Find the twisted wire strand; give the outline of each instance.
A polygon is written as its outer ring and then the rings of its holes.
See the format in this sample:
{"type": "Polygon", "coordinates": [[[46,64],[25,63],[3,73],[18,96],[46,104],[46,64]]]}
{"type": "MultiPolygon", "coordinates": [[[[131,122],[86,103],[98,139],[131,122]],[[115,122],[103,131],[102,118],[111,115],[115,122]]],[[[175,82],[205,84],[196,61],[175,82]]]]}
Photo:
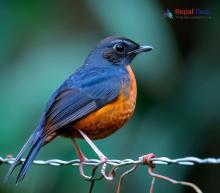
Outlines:
{"type": "MultiPolygon", "coordinates": [[[[112,167],[109,174],[113,180],[117,169],[123,166],[130,166],[131,168],[123,173],[120,177],[117,189],[117,193],[120,193],[122,183],[125,176],[137,169],[138,165],[148,165],[148,172],[153,178],[150,189],[150,193],[153,193],[155,179],[161,179],[169,182],[174,184],[178,184],[186,186],[193,188],[196,193],[202,193],[199,187],[192,183],[183,181],[178,181],[163,175],[157,174],[153,172],[153,168],[157,165],[186,165],[190,166],[198,164],[220,164],[220,158],[200,158],[191,156],[187,157],[172,159],[165,157],[156,157],[152,153],[145,155],[140,157],[136,160],[130,159],[119,160],[115,159],[108,159],[106,164],[112,167]]],[[[92,166],[93,168],[91,176],[81,175],[87,180],[91,182],[89,193],[92,193],[95,181],[99,180],[103,178],[103,176],[95,177],[96,169],[102,164],[103,164],[101,160],[95,159],[87,159],[82,165],[92,166]]],[[[63,165],[80,166],[80,161],[81,160],[77,159],[66,161],[58,159],[52,159],[48,160],[34,160],[32,164],[40,165],[63,166],[63,165]]],[[[0,165],[5,164],[12,164],[15,159],[10,154],[6,158],[0,157],[0,165]]],[[[26,159],[22,158],[19,164],[22,164],[26,159]]]]}
{"type": "MultiPolygon", "coordinates": [[[[199,164],[220,164],[220,158],[204,158],[202,159],[197,157],[189,156],[191,157],[186,157],[174,159],[171,159],[167,157],[160,157],[152,158],[151,160],[152,164],[157,165],[169,165],[173,164],[182,165],[190,165],[188,166],[199,164]]],[[[65,165],[79,166],[80,165],[80,161],[81,160],[77,159],[66,161],[58,159],[50,159],[48,160],[34,160],[32,164],[41,165],[62,166],[65,165]]],[[[141,165],[145,165],[146,164],[144,161],[144,156],[140,156],[137,160],[129,159],[120,160],[114,159],[109,159],[107,162],[108,165],[121,167],[120,166],[137,164],[141,165]]],[[[97,159],[89,159],[84,162],[84,165],[95,166],[99,165],[103,162],[102,161],[97,159]]],[[[3,164],[11,164],[14,162],[15,158],[9,157],[4,158],[0,156],[0,165],[3,164]]],[[[20,164],[22,164],[25,160],[26,159],[21,159],[20,164]]]]}

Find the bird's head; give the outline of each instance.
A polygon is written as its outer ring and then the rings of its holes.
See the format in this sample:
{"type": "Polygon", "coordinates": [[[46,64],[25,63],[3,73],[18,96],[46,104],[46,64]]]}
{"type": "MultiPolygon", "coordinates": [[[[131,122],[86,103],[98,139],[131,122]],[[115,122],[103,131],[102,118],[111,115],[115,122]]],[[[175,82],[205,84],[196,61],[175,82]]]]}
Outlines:
{"type": "Polygon", "coordinates": [[[111,64],[123,66],[130,64],[136,55],[142,52],[147,52],[153,49],[152,47],[148,46],[142,46],[135,42],[129,39],[124,37],[111,36],[104,39],[98,43],[96,47],[92,50],[86,61],[87,64],[92,63],[97,65],[108,64],[106,65],[111,64]]]}

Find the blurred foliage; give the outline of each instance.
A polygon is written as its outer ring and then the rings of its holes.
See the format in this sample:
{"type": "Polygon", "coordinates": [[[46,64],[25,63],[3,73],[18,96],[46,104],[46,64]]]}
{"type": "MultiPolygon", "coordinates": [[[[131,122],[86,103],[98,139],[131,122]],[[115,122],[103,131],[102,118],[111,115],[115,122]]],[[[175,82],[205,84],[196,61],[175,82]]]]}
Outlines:
{"type": "MultiPolygon", "coordinates": [[[[93,0],[71,1],[65,0],[56,2],[46,1],[29,1],[25,3],[7,2],[0,2],[0,108],[1,133],[0,138],[0,155],[4,156],[8,154],[16,155],[37,124],[38,119],[50,95],[68,75],[74,71],[83,62],[91,48],[101,39],[110,35],[119,35],[126,36],[138,42],[156,47],[154,51],[137,57],[132,65],[138,81],[138,99],[136,111],[131,121],[115,134],[103,140],[95,142],[108,157],[120,159],[129,158],[134,158],[152,151],[158,156],[179,157],[189,155],[204,157],[213,156],[219,157],[220,113],[220,68],[219,61],[220,29],[219,25],[220,7],[217,2],[202,2],[187,3],[183,1],[146,1],[142,0],[116,1],[105,1],[93,0]],[[189,7],[208,8],[212,11],[211,19],[183,20],[171,20],[163,17],[163,11],[168,8],[191,8],[189,7]]],[[[15,174],[8,184],[0,184],[0,191],[5,193],[14,192],[46,192],[87,192],[90,184],[79,177],[78,168],[68,167],[58,167],[32,166],[23,184],[18,186],[14,184],[15,174]]],[[[196,183],[206,192],[213,193],[218,191],[220,187],[217,182],[220,177],[220,166],[212,166],[184,167],[173,166],[171,167],[158,167],[157,171],[175,178],[188,180],[196,183]]],[[[44,159],[57,158],[66,160],[76,158],[76,155],[70,140],[58,138],[40,152],[38,158],[44,159]]],[[[146,192],[150,184],[150,179],[145,168],[141,169],[127,177],[122,188],[122,192],[146,192]]],[[[191,190],[157,181],[155,192],[191,192],[191,190]]],[[[103,180],[96,184],[94,192],[116,192],[116,181],[107,182],[103,180]]],[[[79,142],[88,157],[95,158],[94,154],[84,141],[79,142]]],[[[0,181],[2,180],[9,166],[2,165],[0,169],[0,181]]]]}

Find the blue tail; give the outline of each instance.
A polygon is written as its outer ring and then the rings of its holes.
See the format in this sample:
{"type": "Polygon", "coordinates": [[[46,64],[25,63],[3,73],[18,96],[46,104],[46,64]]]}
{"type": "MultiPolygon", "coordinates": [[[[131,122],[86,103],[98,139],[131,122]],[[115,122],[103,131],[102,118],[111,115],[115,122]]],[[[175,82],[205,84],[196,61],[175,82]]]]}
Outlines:
{"type": "Polygon", "coordinates": [[[34,132],[30,137],[18,154],[10,168],[4,180],[4,182],[6,182],[16,167],[17,166],[19,165],[21,158],[26,151],[31,147],[31,149],[27,157],[27,158],[22,166],[22,167],[16,181],[17,183],[21,182],[25,175],[30,165],[36,156],[41,147],[43,146],[44,142],[44,138],[42,138],[40,134],[41,134],[37,128],[36,131],[38,130],[38,132],[34,132]]]}
{"type": "Polygon", "coordinates": [[[16,184],[17,184],[22,182],[31,164],[37,155],[37,154],[41,148],[44,144],[44,138],[39,138],[32,147],[24,163],[23,164],[21,169],[18,175],[16,180],[16,184]]]}

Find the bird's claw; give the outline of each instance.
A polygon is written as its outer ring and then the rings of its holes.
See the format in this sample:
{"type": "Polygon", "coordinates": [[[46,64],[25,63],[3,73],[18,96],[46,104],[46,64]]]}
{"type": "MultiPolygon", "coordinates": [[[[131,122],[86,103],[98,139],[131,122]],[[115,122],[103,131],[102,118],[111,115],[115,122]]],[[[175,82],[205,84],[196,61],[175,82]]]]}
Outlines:
{"type": "Polygon", "coordinates": [[[93,168],[92,173],[90,176],[86,175],[83,168],[84,164],[86,161],[86,160],[84,161],[80,161],[79,170],[80,174],[85,180],[92,181],[96,181],[102,179],[103,177],[102,175],[97,177],[95,177],[96,170],[98,169],[99,165],[97,165],[93,168]]]}
{"type": "Polygon", "coordinates": [[[101,157],[102,164],[101,173],[103,177],[107,180],[113,180],[114,177],[110,172],[107,176],[106,171],[108,159],[107,157],[103,157],[102,159],[101,157]]]}

